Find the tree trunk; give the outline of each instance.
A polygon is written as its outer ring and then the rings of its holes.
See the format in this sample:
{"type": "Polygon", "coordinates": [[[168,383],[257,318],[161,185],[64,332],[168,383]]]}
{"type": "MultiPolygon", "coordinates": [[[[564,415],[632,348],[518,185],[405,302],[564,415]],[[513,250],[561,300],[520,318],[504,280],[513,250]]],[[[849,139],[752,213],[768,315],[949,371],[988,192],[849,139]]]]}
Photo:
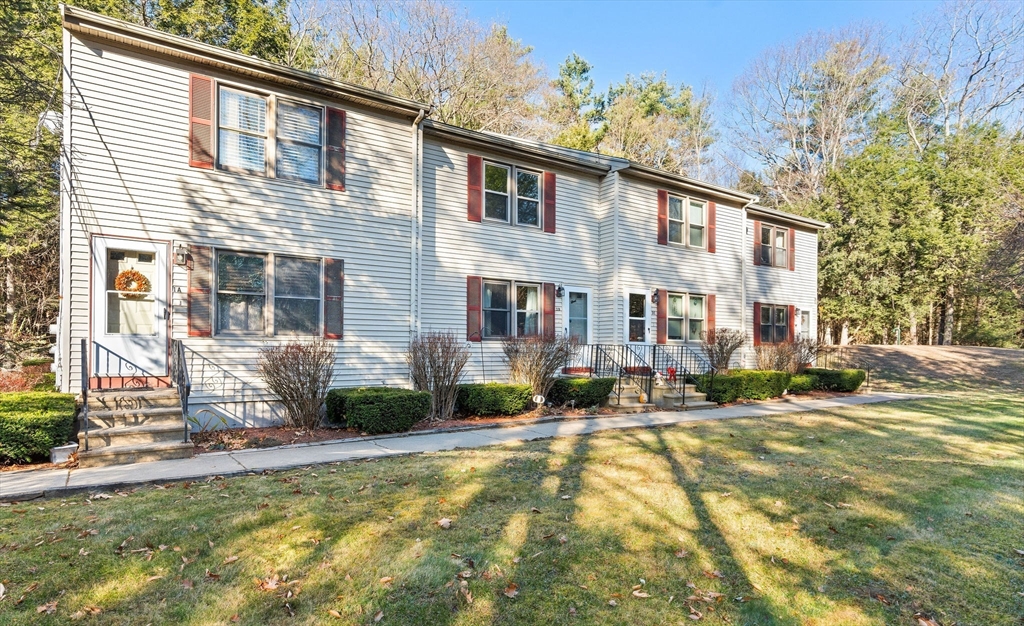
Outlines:
{"type": "Polygon", "coordinates": [[[849,321],[845,319],[842,323],[840,338],[840,345],[845,346],[849,344],[849,321]]]}
{"type": "Polygon", "coordinates": [[[935,317],[934,303],[933,301],[929,303],[929,314],[928,345],[934,345],[936,324],[935,317]]]}
{"type": "Polygon", "coordinates": [[[911,308],[909,315],[908,345],[917,345],[918,343],[917,332],[918,334],[916,313],[915,309],[911,308]]]}
{"type": "Polygon", "coordinates": [[[947,287],[945,301],[945,305],[943,313],[943,329],[942,345],[952,345],[954,333],[954,287],[951,282],[947,287]]]}

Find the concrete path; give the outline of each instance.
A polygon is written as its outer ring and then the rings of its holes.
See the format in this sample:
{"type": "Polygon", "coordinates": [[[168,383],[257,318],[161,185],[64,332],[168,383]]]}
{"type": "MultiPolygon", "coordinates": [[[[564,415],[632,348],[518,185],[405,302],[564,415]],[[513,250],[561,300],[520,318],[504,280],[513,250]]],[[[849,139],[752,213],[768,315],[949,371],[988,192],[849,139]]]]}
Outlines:
{"type": "Polygon", "coordinates": [[[588,434],[604,430],[657,427],[687,422],[769,416],[865,404],[929,397],[915,394],[873,393],[827,399],[788,399],[687,412],[663,412],[580,418],[563,418],[510,426],[486,427],[454,431],[429,431],[249,450],[200,454],[192,458],[103,467],[66,470],[31,470],[0,473],[0,501],[22,500],[80,491],[107,489],[122,485],[202,478],[214,475],[223,476],[325,463],[464,448],[473,448],[540,439],[588,434]]]}

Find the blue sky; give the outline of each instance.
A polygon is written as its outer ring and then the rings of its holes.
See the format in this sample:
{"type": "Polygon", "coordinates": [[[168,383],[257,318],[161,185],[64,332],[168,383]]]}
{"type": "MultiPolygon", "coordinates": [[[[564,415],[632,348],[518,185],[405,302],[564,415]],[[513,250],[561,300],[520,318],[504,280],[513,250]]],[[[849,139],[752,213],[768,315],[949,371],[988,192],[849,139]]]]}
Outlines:
{"type": "Polygon", "coordinates": [[[551,76],[568,54],[575,51],[594,66],[593,77],[601,92],[628,73],[638,74],[643,71],[666,72],[670,83],[683,83],[698,86],[708,79],[722,100],[741,71],[764,49],[792,41],[813,30],[829,30],[852,24],[877,22],[892,31],[914,27],[915,17],[935,9],[940,3],[932,0],[799,2],[737,1],[644,2],[592,1],[586,2],[481,0],[465,2],[471,16],[484,23],[496,21],[507,23],[512,36],[534,47],[535,59],[543,63],[551,76]]]}

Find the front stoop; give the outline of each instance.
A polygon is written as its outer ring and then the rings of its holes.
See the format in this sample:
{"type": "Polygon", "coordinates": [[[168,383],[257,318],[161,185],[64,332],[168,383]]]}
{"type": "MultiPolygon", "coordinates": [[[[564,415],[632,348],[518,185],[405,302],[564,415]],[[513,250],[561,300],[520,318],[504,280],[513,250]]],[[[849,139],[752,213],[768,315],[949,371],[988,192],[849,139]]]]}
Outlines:
{"type": "Polygon", "coordinates": [[[190,441],[185,442],[186,428],[182,422],[181,404],[176,389],[118,389],[91,392],[89,398],[88,451],[86,447],[85,423],[81,424],[78,437],[79,443],[78,459],[81,467],[93,467],[171,459],[190,458],[195,448],[190,441]]]}

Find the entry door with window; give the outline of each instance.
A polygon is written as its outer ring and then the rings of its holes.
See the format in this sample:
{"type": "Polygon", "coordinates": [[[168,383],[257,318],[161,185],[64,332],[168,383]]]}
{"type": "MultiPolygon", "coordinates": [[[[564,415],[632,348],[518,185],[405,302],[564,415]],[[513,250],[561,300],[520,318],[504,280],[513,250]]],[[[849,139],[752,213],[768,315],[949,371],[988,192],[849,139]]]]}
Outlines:
{"type": "Polygon", "coordinates": [[[93,280],[91,369],[93,375],[130,377],[163,376],[167,374],[167,260],[166,245],[155,242],[96,237],[93,248],[93,280]]]}
{"type": "Polygon", "coordinates": [[[591,342],[592,297],[590,289],[584,288],[565,287],[565,293],[563,299],[564,332],[569,336],[575,337],[580,344],[587,344],[591,342]]]}
{"type": "Polygon", "coordinates": [[[631,292],[627,294],[626,309],[627,320],[626,329],[626,339],[628,343],[648,343],[649,332],[648,321],[649,315],[648,302],[649,296],[647,292],[631,292]]]}

